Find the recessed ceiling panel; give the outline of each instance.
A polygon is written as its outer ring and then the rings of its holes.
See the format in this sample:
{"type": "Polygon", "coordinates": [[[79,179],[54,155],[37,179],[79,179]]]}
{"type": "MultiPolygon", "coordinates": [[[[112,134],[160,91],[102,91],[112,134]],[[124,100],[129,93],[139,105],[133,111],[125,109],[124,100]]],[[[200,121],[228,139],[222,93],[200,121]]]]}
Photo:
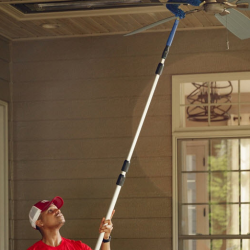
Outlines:
{"type": "Polygon", "coordinates": [[[10,4],[14,7],[23,13],[26,14],[42,13],[57,12],[73,11],[82,10],[80,11],[87,10],[107,9],[118,8],[127,8],[153,6],[162,5],[161,1],[155,0],[150,0],[146,1],[138,0],[100,0],[94,0],[90,1],[84,0],[76,0],[74,1],[68,1],[50,2],[22,3],[14,4],[10,4]]]}

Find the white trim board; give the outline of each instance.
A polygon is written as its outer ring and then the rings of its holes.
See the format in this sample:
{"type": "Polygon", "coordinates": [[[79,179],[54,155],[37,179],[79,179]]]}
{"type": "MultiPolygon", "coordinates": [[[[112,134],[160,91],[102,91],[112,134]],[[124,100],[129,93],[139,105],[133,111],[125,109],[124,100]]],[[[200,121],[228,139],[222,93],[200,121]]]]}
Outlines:
{"type": "Polygon", "coordinates": [[[233,72],[231,73],[200,74],[180,75],[173,75],[172,78],[172,145],[172,222],[173,220],[172,229],[172,249],[174,250],[178,249],[178,171],[177,173],[178,147],[177,149],[178,140],[183,139],[200,139],[223,138],[250,138],[250,126],[228,126],[200,127],[188,127],[180,128],[180,118],[179,113],[180,105],[180,89],[179,87],[181,83],[196,81],[200,82],[211,81],[240,80],[250,79],[250,72],[233,72]]]}
{"type": "Polygon", "coordinates": [[[0,219],[1,217],[0,224],[0,250],[5,250],[9,249],[9,228],[8,197],[8,115],[7,117],[8,111],[8,107],[6,102],[0,101],[0,219]]]}

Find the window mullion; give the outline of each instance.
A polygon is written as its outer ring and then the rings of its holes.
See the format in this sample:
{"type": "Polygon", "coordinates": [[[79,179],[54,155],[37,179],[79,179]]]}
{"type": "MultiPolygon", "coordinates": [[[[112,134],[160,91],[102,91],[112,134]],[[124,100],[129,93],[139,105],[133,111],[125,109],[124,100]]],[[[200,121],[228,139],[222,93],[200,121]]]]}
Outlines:
{"type": "MultiPolygon", "coordinates": [[[[211,140],[209,140],[208,143],[209,144],[208,149],[208,154],[209,152],[208,159],[208,176],[209,182],[208,180],[209,186],[209,191],[208,189],[209,193],[209,235],[211,236],[212,233],[211,230],[212,232],[211,223],[212,225],[211,220],[211,157],[210,159],[211,153],[211,140]]],[[[213,239],[211,239],[210,242],[210,249],[213,250],[213,239]]],[[[209,110],[210,112],[210,109],[209,110]]],[[[210,122],[210,119],[209,120],[210,122]]]]}
{"type": "Polygon", "coordinates": [[[238,125],[240,126],[241,119],[240,108],[240,88],[241,90],[240,85],[240,80],[238,80],[238,125]]]}
{"type": "Polygon", "coordinates": [[[210,103],[211,105],[210,98],[210,81],[208,84],[208,126],[210,126],[210,114],[211,106],[210,103]]]}
{"type": "MultiPolygon", "coordinates": [[[[239,140],[238,145],[239,164],[239,235],[241,235],[241,206],[242,208],[241,203],[241,168],[242,170],[241,163],[241,139],[237,139],[239,140]]],[[[240,249],[242,249],[242,238],[240,241],[240,249]]],[[[239,118],[238,120],[240,120],[239,118]]]]}
{"type": "Polygon", "coordinates": [[[208,141],[209,146],[208,149],[209,153],[208,162],[208,173],[209,171],[208,175],[209,191],[208,189],[209,193],[209,235],[211,235],[212,234],[211,229],[211,158],[210,160],[211,152],[211,140],[208,141]]]}

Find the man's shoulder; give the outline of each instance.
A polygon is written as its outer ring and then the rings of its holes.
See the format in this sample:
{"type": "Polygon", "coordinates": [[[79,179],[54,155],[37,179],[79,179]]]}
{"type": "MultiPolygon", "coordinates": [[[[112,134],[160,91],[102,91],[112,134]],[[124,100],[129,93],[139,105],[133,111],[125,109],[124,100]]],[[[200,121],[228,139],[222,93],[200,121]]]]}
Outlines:
{"type": "Polygon", "coordinates": [[[41,245],[41,240],[38,241],[32,245],[32,246],[27,249],[28,250],[39,250],[41,245]]]}

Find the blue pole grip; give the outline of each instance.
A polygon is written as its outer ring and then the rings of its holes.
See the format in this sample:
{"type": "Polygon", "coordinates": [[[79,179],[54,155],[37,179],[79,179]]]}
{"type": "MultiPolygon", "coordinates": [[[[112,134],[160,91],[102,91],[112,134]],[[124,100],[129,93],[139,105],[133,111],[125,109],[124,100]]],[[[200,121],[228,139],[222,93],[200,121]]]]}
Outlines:
{"type": "Polygon", "coordinates": [[[167,42],[167,46],[169,46],[170,47],[172,43],[176,30],[179,22],[179,19],[176,19],[173,26],[168,39],[167,42]]]}

